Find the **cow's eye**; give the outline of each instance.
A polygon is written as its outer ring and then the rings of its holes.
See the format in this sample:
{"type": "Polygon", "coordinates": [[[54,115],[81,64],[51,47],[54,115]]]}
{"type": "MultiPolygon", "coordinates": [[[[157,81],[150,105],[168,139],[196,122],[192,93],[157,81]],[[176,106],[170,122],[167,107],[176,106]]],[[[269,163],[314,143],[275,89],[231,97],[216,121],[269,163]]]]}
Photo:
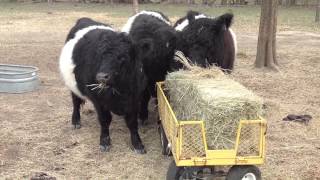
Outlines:
{"type": "Polygon", "coordinates": [[[123,68],[124,67],[126,63],[126,59],[124,57],[120,59],[120,68],[123,68]]]}

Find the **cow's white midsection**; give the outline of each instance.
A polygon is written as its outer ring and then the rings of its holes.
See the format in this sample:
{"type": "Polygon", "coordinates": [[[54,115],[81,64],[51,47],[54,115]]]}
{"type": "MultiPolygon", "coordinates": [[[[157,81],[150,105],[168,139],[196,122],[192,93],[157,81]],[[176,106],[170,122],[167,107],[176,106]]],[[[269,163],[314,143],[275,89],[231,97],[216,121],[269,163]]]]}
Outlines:
{"type": "Polygon", "coordinates": [[[171,25],[171,23],[164,18],[160,13],[149,11],[142,11],[129,18],[127,22],[123,27],[121,31],[127,33],[129,33],[131,29],[132,25],[133,24],[135,19],[140,15],[144,14],[146,15],[150,15],[159,19],[169,25],[171,25]]]}
{"type": "Polygon", "coordinates": [[[74,93],[78,96],[83,99],[85,99],[84,95],[79,91],[75,77],[74,71],[75,65],[72,57],[74,48],[75,46],[84,35],[93,30],[97,29],[101,29],[115,31],[110,27],[109,27],[101,25],[93,25],[95,26],[90,26],[77,31],[73,39],[71,39],[65,44],[63,48],[60,56],[59,63],[60,72],[62,76],[67,87],[74,93]]]}
{"type": "MultiPolygon", "coordinates": [[[[178,24],[175,28],[176,31],[182,31],[185,27],[189,25],[189,23],[188,19],[185,19],[182,23],[178,24]]],[[[203,18],[207,18],[207,16],[203,14],[200,14],[196,16],[195,17],[196,20],[199,19],[203,18]]]]}
{"type": "Polygon", "coordinates": [[[232,29],[230,27],[229,30],[233,40],[235,51],[235,57],[237,53],[237,39],[236,35],[232,29]]]}
{"type": "Polygon", "coordinates": [[[175,28],[176,31],[182,31],[187,25],[188,27],[189,22],[188,19],[185,19],[182,23],[178,24],[175,28]]]}

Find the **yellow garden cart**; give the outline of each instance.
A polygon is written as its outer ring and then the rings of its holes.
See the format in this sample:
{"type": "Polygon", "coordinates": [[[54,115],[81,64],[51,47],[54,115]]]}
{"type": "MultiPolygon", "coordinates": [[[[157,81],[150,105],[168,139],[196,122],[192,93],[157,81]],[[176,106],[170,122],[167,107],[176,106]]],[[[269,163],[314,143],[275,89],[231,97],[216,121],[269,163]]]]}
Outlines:
{"type": "Polygon", "coordinates": [[[171,107],[163,89],[164,84],[161,82],[157,82],[157,93],[159,113],[160,122],[159,129],[162,148],[162,153],[165,155],[172,155],[174,159],[169,166],[167,174],[167,180],[192,179],[203,179],[206,177],[215,177],[226,176],[226,180],[239,180],[244,179],[253,180],[257,180],[261,179],[261,171],[254,165],[259,165],[264,163],[265,151],[266,121],[262,118],[255,120],[241,120],[238,127],[234,149],[209,150],[207,145],[205,132],[204,121],[178,121],[171,107]],[[223,171],[215,171],[218,166],[228,167],[231,166],[227,172],[223,171]]]}

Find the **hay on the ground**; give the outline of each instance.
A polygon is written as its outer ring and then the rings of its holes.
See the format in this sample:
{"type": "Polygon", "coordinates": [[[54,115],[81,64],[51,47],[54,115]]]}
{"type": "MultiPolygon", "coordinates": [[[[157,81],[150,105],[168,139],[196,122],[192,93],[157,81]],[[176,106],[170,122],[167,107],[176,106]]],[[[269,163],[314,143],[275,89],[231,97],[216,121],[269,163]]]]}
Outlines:
{"type": "Polygon", "coordinates": [[[229,149],[234,147],[238,125],[240,119],[246,119],[250,120],[255,119],[262,113],[262,99],[246,88],[239,83],[229,78],[217,67],[213,67],[204,69],[196,66],[190,66],[188,70],[181,70],[167,74],[165,83],[165,87],[168,93],[170,103],[176,115],[179,120],[204,120],[205,124],[207,142],[209,149],[229,149]]]}

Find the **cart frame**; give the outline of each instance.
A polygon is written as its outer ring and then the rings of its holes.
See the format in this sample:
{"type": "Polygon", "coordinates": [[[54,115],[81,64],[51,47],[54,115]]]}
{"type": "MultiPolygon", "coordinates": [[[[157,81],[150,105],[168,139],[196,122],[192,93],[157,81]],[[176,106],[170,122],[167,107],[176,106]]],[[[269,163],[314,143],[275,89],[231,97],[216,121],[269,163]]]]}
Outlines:
{"type": "Polygon", "coordinates": [[[261,117],[256,120],[241,120],[238,126],[235,144],[233,149],[209,150],[207,145],[206,136],[205,125],[203,121],[178,121],[171,107],[163,89],[164,83],[159,81],[157,84],[157,91],[159,115],[160,121],[169,144],[176,166],[190,167],[193,166],[219,166],[242,165],[258,165],[264,163],[265,155],[265,139],[267,127],[266,120],[261,117]],[[244,141],[251,142],[251,139],[246,139],[244,130],[250,130],[249,133],[253,132],[250,128],[254,130],[255,134],[253,137],[256,144],[250,148],[254,150],[254,154],[242,154],[240,153],[242,146],[245,146],[244,141]],[[186,133],[188,133],[188,139],[185,137],[186,133]],[[189,128],[189,132],[187,132],[187,128],[189,128]],[[192,137],[189,133],[193,133],[192,137]],[[190,137],[194,138],[196,139],[190,139],[190,137]]]}

